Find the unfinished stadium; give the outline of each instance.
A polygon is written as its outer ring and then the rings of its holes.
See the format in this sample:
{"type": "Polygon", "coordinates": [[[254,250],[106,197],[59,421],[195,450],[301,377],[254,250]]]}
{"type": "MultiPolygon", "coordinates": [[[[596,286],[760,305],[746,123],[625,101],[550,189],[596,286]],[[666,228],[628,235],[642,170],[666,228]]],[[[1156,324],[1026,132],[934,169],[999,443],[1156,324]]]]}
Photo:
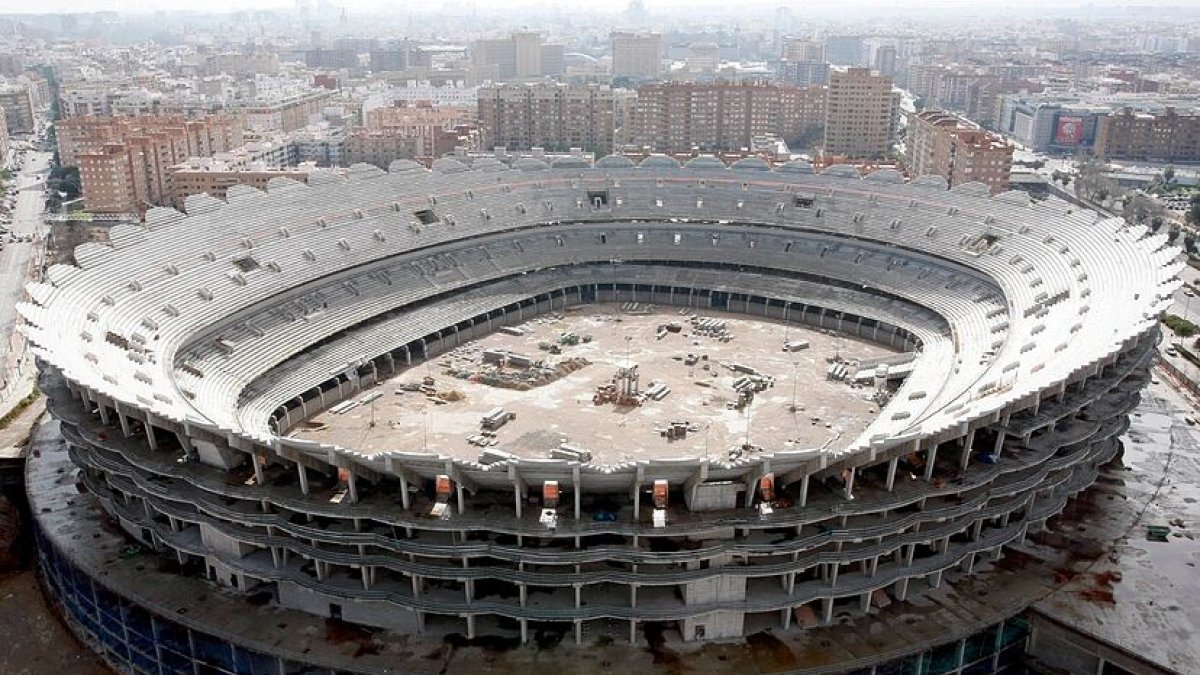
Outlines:
{"type": "MultiPolygon", "coordinates": [[[[266,191],[231,187],[227,202],[191,196],[184,213],[153,208],[142,226],[116,226],[109,246],[85,244],[76,250],[77,267],[53,266],[21,307],[70,463],[31,460],[30,488],[45,566],[69,560],[72,582],[100,573],[60,509],[94,501],[123,531],[170,566],[144,574],[215,585],[281,610],[433,639],[449,634],[530,640],[535,631],[559,630],[570,644],[597,638],[637,644],[652,625],[688,642],[736,638],[757,630],[800,631],[869,613],[878,601],[901,603],[994,559],[1062,509],[1116,453],[1151,366],[1158,326],[1183,264],[1164,236],[1058,202],[1032,204],[1020,193],[989,197],[985,188],[836,167],[817,175],[807,165],[650,158],[637,165],[614,155],[592,164],[522,160],[517,165],[395,162],[387,173],[366,165],[305,185],[277,178],[266,191]]],[[[269,663],[313,662],[336,671],[355,668],[278,643],[255,652],[269,663]]],[[[127,640],[122,657],[136,669],[139,656],[163,664],[166,639],[152,626],[142,652],[127,640]]],[[[203,611],[171,617],[171,604],[143,596],[122,602],[177,621],[204,622],[203,611]]],[[[285,672],[284,665],[240,666],[218,672],[285,672]]]]}

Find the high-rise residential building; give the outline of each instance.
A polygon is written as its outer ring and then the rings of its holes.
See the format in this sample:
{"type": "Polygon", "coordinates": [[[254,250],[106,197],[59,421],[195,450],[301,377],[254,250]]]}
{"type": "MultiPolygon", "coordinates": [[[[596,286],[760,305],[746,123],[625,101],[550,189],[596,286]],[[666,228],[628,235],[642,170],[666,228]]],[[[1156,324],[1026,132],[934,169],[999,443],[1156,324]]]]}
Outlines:
{"type": "Polygon", "coordinates": [[[488,148],[500,146],[520,150],[540,147],[552,151],[565,151],[575,147],[599,154],[611,153],[613,146],[614,118],[613,92],[609,87],[596,85],[571,85],[551,83],[496,85],[481,87],[478,94],[478,111],[483,147],[488,148]]]}
{"type": "Polygon", "coordinates": [[[407,49],[391,49],[387,50],[374,50],[369,53],[370,67],[373,72],[402,71],[407,69],[409,64],[409,53],[407,49]]]}
{"type": "Polygon", "coordinates": [[[542,41],[541,34],[533,31],[518,31],[513,33],[511,39],[513,43],[515,75],[519,78],[532,78],[542,76],[542,41]]]}
{"type": "Polygon", "coordinates": [[[946,179],[949,187],[971,182],[979,182],[987,185],[995,195],[1008,189],[1014,147],[999,135],[987,131],[963,118],[943,111],[929,110],[908,115],[906,143],[908,168],[913,176],[938,175],[946,179]]]}
{"type": "Polygon", "coordinates": [[[233,149],[242,144],[242,128],[239,120],[228,116],[216,116],[200,120],[190,120],[180,117],[95,118],[86,117],[64,120],[55,125],[61,164],[79,167],[84,205],[91,211],[113,213],[142,213],[150,206],[171,204],[169,175],[171,167],[192,157],[206,157],[233,149]]]}
{"type": "Polygon", "coordinates": [[[100,152],[107,143],[123,143],[126,139],[153,134],[163,134],[179,143],[179,161],[192,157],[206,157],[238,147],[243,143],[243,132],[240,120],[233,116],[219,115],[198,119],[189,119],[179,116],[101,117],[76,117],[59,121],[54,125],[61,165],[68,167],[79,166],[78,156],[100,152]]]}
{"type": "Polygon", "coordinates": [[[1097,119],[1094,155],[1101,159],[1132,160],[1148,160],[1166,162],[1200,162],[1200,110],[1181,112],[1170,106],[1156,113],[1137,112],[1128,106],[1116,112],[1097,119]]]}
{"type": "Polygon", "coordinates": [[[751,147],[756,137],[773,136],[789,142],[808,142],[824,123],[826,96],[825,87],[804,87],[720,82],[716,83],[680,82],[644,85],[638,88],[625,137],[630,148],[667,152],[739,150],[751,147]]]}
{"type": "Polygon", "coordinates": [[[825,59],[824,45],[817,41],[798,38],[787,38],[782,41],[780,59],[777,71],[777,81],[782,84],[788,84],[804,87],[828,83],[829,64],[825,59]]]}
{"type": "Polygon", "coordinates": [[[9,134],[31,133],[35,130],[36,122],[34,114],[35,108],[29,86],[24,85],[0,85],[0,108],[4,109],[6,117],[6,127],[9,134]]]}
{"type": "Polygon", "coordinates": [[[890,76],[894,76],[896,72],[897,52],[896,46],[888,45],[882,45],[875,50],[875,54],[873,62],[873,68],[881,75],[890,76]]]}
{"type": "Polygon", "coordinates": [[[366,113],[365,127],[373,131],[384,131],[408,137],[434,137],[439,131],[451,129],[474,118],[475,111],[462,108],[448,107],[438,107],[427,104],[407,104],[398,102],[395,106],[374,108],[366,113]]]}
{"type": "Polygon", "coordinates": [[[495,82],[537,78],[563,74],[564,45],[544,43],[542,34],[534,31],[517,31],[507,38],[480,39],[471,43],[471,77],[474,82],[491,81],[495,82]]]}
{"type": "Polygon", "coordinates": [[[888,156],[896,134],[899,118],[899,95],[893,92],[892,78],[875,74],[864,68],[851,68],[831,72],[828,88],[824,146],[824,155],[860,159],[882,159],[888,156]]]}
{"type": "Polygon", "coordinates": [[[353,49],[318,49],[305,51],[305,65],[310,68],[331,69],[351,69],[358,66],[358,54],[353,49]]]}
{"type": "Polygon", "coordinates": [[[841,36],[828,36],[825,40],[825,59],[832,64],[840,66],[861,67],[866,65],[866,50],[863,36],[843,35],[841,36]]]}
{"type": "Polygon", "coordinates": [[[612,73],[614,77],[656,78],[663,73],[663,39],[660,33],[634,33],[617,31],[611,34],[612,52],[612,73]]]}

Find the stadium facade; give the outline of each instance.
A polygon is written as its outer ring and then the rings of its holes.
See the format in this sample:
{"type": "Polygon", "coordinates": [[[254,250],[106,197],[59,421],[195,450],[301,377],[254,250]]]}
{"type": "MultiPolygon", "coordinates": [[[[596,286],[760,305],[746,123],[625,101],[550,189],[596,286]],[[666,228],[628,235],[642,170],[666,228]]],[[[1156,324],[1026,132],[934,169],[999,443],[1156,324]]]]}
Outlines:
{"type": "MultiPolygon", "coordinates": [[[[800,616],[828,625],[836,614],[862,615],[880,594],[900,602],[993,559],[1058,513],[1117,453],[1159,341],[1158,319],[1177,284],[1182,263],[1164,236],[1058,202],[1032,204],[1019,192],[990,197],[982,184],[946,189],[945,181],[836,167],[818,175],[800,161],[772,169],[758,160],[631,161],[609,156],[597,162],[520,160],[515,166],[437,160],[431,170],[399,161],[386,172],[360,164],[342,178],[273,181],[267,192],[231,187],[227,203],[199,195],[187,199],[187,213],[152,208],[144,226],[115,225],[110,245],[84,244],[76,250],[77,267],[53,266],[20,309],[44,374],[43,386],[84,489],[130,538],[176,562],[175,570],[291,610],[414,635],[520,635],[554,624],[579,640],[600,634],[635,642],[647,623],[668,623],[686,640],[736,638],[752,625],[802,631],[800,616]],[[864,432],[837,449],[773,449],[732,460],[684,456],[608,465],[540,458],[483,463],[468,454],[406,448],[374,453],[286,437],[291,428],[401,370],[500,328],[575,304],[638,301],[743,313],[831,330],[918,353],[912,372],[864,432]]],[[[55,579],[98,576],[71,552],[83,543],[40,521],[42,560],[55,579]]]]}

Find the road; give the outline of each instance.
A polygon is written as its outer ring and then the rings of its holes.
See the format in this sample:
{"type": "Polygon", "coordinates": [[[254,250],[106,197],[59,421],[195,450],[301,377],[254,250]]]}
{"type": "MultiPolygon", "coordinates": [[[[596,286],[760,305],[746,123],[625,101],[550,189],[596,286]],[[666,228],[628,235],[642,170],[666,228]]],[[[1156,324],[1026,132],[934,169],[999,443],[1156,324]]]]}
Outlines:
{"type": "MultiPolygon", "coordinates": [[[[16,352],[12,349],[19,343],[14,329],[17,317],[15,306],[23,297],[32,262],[43,245],[46,229],[41,217],[44,209],[44,182],[48,172],[51,153],[27,152],[24,167],[11,179],[19,190],[16,204],[12,212],[13,222],[9,227],[14,235],[33,234],[35,240],[31,242],[11,242],[5,237],[4,249],[0,253],[0,330],[6,338],[0,341],[0,363],[4,364],[3,382],[7,383],[16,373],[16,352]]],[[[0,398],[8,391],[6,385],[0,392],[0,398]]]]}

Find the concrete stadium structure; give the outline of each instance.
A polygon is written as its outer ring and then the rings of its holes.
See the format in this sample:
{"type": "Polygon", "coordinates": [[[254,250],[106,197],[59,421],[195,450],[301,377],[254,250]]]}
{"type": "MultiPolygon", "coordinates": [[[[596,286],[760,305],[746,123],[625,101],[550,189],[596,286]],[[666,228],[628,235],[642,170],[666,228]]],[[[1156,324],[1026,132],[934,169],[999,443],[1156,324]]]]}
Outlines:
{"type": "MultiPolygon", "coordinates": [[[[674,160],[606,157],[592,166],[573,160],[464,165],[444,158],[429,169],[398,161],[386,172],[359,164],[343,178],[273,181],[267,192],[231,187],[227,203],[199,195],[187,199],[186,213],[153,208],[144,226],[116,225],[110,246],[85,244],[75,251],[79,267],[53,266],[20,309],[45,375],[44,386],[84,485],[129,536],[236,593],[269,593],[273,605],[370,626],[429,636],[515,634],[526,640],[535,626],[558,625],[578,641],[600,634],[635,642],[646,623],[667,622],[686,640],[739,637],[753,625],[795,630],[799,613],[829,624],[837,611],[866,612],[880,591],[899,601],[993,557],[1059,512],[1117,453],[1159,341],[1158,317],[1170,302],[1182,264],[1164,236],[1058,202],[1031,204],[1018,192],[989,198],[982,184],[947,189],[944,181],[835,167],[819,175],[799,161],[772,170],[760,161],[674,160]],[[526,458],[483,464],[474,457],[404,448],[371,453],[286,437],[288,429],[383,378],[498,328],[575,304],[614,301],[713,308],[811,325],[917,352],[912,373],[862,434],[838,449],[772,450],[733,461],[686,456],[612,465],[526,458]]],[[[69,559],[71,543],[42,528],[43,544],[69,559]]]]}

